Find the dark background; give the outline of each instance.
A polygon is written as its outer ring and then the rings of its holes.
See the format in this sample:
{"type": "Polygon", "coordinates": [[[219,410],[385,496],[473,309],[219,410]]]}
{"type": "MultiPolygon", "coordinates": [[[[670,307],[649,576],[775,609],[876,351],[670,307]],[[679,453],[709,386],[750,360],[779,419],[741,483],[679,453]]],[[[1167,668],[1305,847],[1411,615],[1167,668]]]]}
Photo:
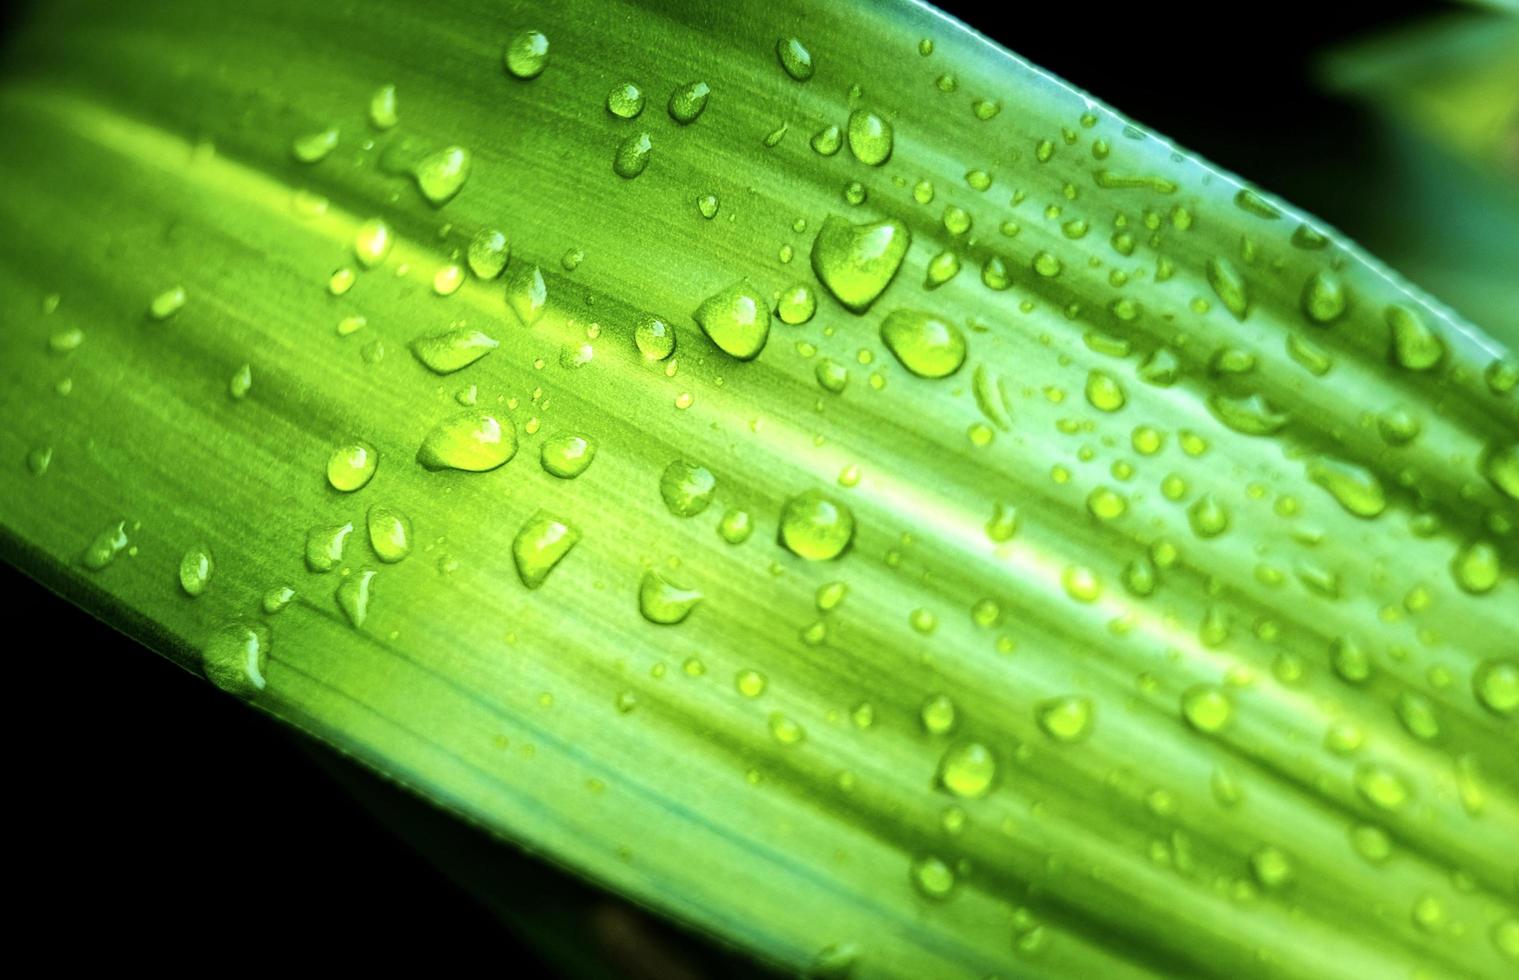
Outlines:
{"type": "MultiPolygon", "coordinates": [[[[11,930],[68,933],[77,941],[49,950],[54,962],[106,952],[122,961],[200,962],[205,942],[221,947],[231,963],[290,963],[297,956],[342,956],[345,970],[426,958],[436,967],[494,964],[533,975],[564,959],[518,937],[535,932],[533,916],[558,915],[571,942],[614,950],[607,975],[730,976],[742,971],[733,959],[596,894],[539,862],[496,848],[507,860],[478,860],[493,844],[279,727],[72,607],[10,567],[0,564],[0,592],[26,613],[10,622],[41,625],[29,642],[9,646],[5,687],[53,723],[49,730],[13,711],[10,889],[23,914],[11,930]],[[673,949],[689,972],[648,952],[673,949]],[[487,863],[499,865],[485,882],[467,869],[487,863]],[[516,895],[516,910],[499,900],[516,895]]],[[[1206,15],[1175,5],[1080,3],[943,6],[1024,56],[1191,149],[1359,236],[1368,198],[1333,191],[1342,178],[1365,174],[1376,145],[1363,110],[1324,94],[1313,80],[1314,59],[1323,49],[1449,6],[1433,3],[1343,4],[1291,0],[1264,5],[1217,4],[1206,15]]]]}

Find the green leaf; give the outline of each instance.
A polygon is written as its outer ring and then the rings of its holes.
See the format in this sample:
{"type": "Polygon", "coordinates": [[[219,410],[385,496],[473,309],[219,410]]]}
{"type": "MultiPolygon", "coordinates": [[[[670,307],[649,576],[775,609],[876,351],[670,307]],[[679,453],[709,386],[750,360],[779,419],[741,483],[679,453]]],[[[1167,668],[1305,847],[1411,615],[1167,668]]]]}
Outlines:
{"type": "Polygon", "coordinates": [[[445,807],[614,890],[788,969],[865,976],[1503,976],[1519,955],[1519,757],[1515,723],[1519,418],[1514,355],[1306,216],[1197,159],[916,3],[369,4],[167,2],[148,6],[88,2],[38,9],[15,37],[0,95],[4,413],[0,516],[6,557],[135,637],[445,807]]]}

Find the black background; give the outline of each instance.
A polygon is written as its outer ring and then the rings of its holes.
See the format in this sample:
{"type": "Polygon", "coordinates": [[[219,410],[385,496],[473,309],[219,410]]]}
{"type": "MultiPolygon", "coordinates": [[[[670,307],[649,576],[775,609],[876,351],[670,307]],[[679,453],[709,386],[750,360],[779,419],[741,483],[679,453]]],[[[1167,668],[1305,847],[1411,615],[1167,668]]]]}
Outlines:
{"type": "MultiPolygon", "coordinates": [[[[7,565],[0,565],[0,593],[14,602],[7,633],[33,637],[8,647],[3,686],[12,696],[9,904],[23,910],[8,931],[24,943],[41,942],[41,932],[67,934],[74,941],[47,945],[52,963],[107,953],[125,962],[200,963],[208,942],[237,964],[290,962],[311,950],[342,959],[345,970],[427,957],[440,967],[487,964],[534,973],[546,967],[503,920],[376,820],[351,792],[356,779],[372,794],[389,792],[355,771],[333,780],[334,760],[319,761],[305,742],[70,606],[7,565]]],[[[1267,5],[1217,4],[1206,15],[1175,4],[1021,3],[985,8],[951,2],[946,8],[1029,59],[1190,148],[1356,234],[1354,198],[1323,192],[1323,175],[1304,176],[1303,155],[1348,173],[1364,163],[1366,120],[1355,109],[1319,92],[1310,75],[1317,51],[1442,6],[1428,3],[1344,4],[1290,0],[1267,5]]],[[[731,972],[693,939],[678,938],[711,976],[731,972]]],[[[546,873],[538,864],[524,878],[546,873]]]]}

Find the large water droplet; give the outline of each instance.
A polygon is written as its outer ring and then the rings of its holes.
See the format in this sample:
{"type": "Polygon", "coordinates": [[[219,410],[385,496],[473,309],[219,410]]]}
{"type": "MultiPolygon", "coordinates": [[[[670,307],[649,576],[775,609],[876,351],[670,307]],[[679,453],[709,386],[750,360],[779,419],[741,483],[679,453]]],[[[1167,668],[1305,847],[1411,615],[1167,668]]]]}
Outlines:
{"type": "Polygon", "coordinates": [[[422,364],[437,374],[448,374],[462,369],[477,361],[499,346],[498,341],[479,330],[461,327],[414,339],[410,345],[412,352],[422,364]]]}
{"type": "Polygon", "coordinates": [[[674,330],[662,319],[651,314],[644,314],[639,319],[635,327],[634,337],[636,346],[644,358],[651,361],[665,360],[674,353],[676,346],[676,335],[674,330]]]}
{"type": "Polygon", "coordinates": [[[520,580],[528,589],[537,589],[542,585],[550,573],[580,540],[581,534],[576,528],[566,522],[543,511],[539,511],[526,521],[514,539],[512,549],[513,557],[520,580]]]}
{"type": "Polygon", "coordinates": [[[906,225],[894,219],[854,224],[843,218],[830,215],[823,223],[813,243],[811,261],[815,274],[835,298],[853,313],[864,313],[885,290],[896,274],[909,248],[911,237],[906,225]]]}
{"type": "Polygon", "coordinates": [[[934,379],[947,377],[958,371],[966,359],[967,349],[964,335],[958,326],[933,314],[914,310],[897,310],[884,319],[880,328],[881,341],[909,371],[920,377],[934,379]]]}
{"type": "Polygon", "coordinates": [[[652,151],[652,139],[646,131],[630,134],[619,143],[613,159],[613,170],[619,176],[625,179],[633,179],[640,175],[647,167],[652,151]]]}
{"type": "Polygon", "coordinates": [[[523,30],[514,35],[508,42],[504,51],[503,60],[506,70],[515,78],[526,80],[535,78],[543,72],[547,64],[549,53],[549,40],[543,33],[537,30],[523,30]]]}
{"type": "Polygon", "coordinates": [[[1280,431],[1289,421],[1288,416],[1278,410],[1259,393],[1237,398],[1216,392],[1208,398],[1208,407],[1217,419],[1234,431],[1254,436],[1271,435],[1280,431]]]}
{"type": "Polygon", "coordinates": [[[488,281],[499,277],[507,265],[510,257],[510,243],[507,235],[498,229],[482,228],[471,240],[467,253],[467,261],[470,268],[479,279],[488,281]]]}
{"type": "Polygon", "coordinates": [[[776,52],[781,65],[789,76],[798,81],[807,81],[813,76],[814,68],[811,54],[799,39],[792,37],[779,39],[776,44],[776,52]]]}
{"type": "Polygon", "coordinates": [[[454,469],[472,472],[482,472],[497,468],[511,459],[517,450],[516,429],[510,418],[499,419],[485,412],[471,410],[454,415],[435,425],[424,438],[417,454],[418,463],[430,470],[454,469]]]}
{"type": "Polygon", "coordinates": [[[202,668],[206,677],[220,689],[241,697],[251,697],[266,687],[265,671],[270,642],[270,632],[263,624],[233,621],[221,625],[211,633],[202,649],[202,668]]]}
{"type": "Polygon", "coordinates": [[[818,491],[812,490],[795,495],[786,502],[781,513],[779,534],[780,542],[795,555],[808,560],[831,560],[842,554],[852,541],[854,530],[854,518],[848,507],[818,491]]]}
{"type": "Polygon", "coordinates": [[[649,570],[644,575],[640,583],[638,596],[640,613],[649,622],[661,625],[672,625],[684,621],[703,597],[701,592],[685,588],[668,580],[653,570],[649,570]]]}
{"type": "Polygon", "coordinates": [[[771,324],[771,315],[768,303],[760,292],[747,279],[742,279],[714,293],[701,303],[692,316],[707,336],[723,351],[740,360],[750,360],[758,356],[767,341],[771,324]]]}

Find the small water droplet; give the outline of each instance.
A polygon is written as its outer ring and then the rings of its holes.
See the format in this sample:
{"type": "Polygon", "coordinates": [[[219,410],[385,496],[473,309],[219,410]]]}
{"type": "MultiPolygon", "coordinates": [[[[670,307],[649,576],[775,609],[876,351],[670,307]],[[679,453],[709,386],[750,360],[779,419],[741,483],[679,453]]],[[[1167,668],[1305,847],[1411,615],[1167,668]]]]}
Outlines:
{"type": "Polygon", "coordinates": [[[425,436],[417,453],[417,461],[428,470],[454,469],[471,472],[482,472],[494,469],[504,464],[514,456],[517,448],[516,429],[510,418],[499,419],[477,409],[456,414],[436,424],[425,436]]]}
{"type": "Polygon", "coordinates": [[[620,142],[614,155],[613,170],[620,177],[631,180],[642,174],[647,167],[652,151],[652,140],[648,132],[639,132],[628,135],[620,142]]]}
{"type": "Polygon", "coordinates": [[[471,240],[467,253],[467,262],[476,277],[484,281],[489,281],[499,277],[506,267],[510,257],[510,243],[507,235],[498,229],[482,228],[471,240]]]}
{"type": "Polygon", "coordinates": [[[1376,763],[1363,763],[1356,768],[1354,775],[1355,788],[1364,800],[1376,808],[1388,811],[1397,811],[1407,803],[1411,791],[1400,775],[1387,766],[1376,763]]]}
{"type": "Polygon", "coordinates": [[[915,887],[924,897],[937,901],[946,899],[954,890],[956,883],[955,871],[939,857],[928,855],[919,858],[913,862],[911,869],[911,879],[915,887]]]}
{"type": "Polygon", "coordinates": [[[1078,696],[1066,696],[1042,701],[1036,707],[1035,712],[1037,723],[1047,736],[1059,742],[1072,743],[1084,738],[1092,729],[1096,710],[1090,699],[1078,696]]]}
{"type": "Polygon", "coordinates": [[[528,589],[537,589],[544,583],[550,573],[579,542],[582,536],[577,529],[563,520],[540,510],[524,523],[514,539],[512,549],[513,558],[520,579],[528,589]]]}
{"type": "Polygon", "coordinates": [[[1248,283],[1236,267],[1228,258],[1216,257],[1209,260],[1206,266],[1207,279],[1214,292],[1225,307],[1237,320],[1243,321],[1248,315],[1250,303],[1248,283]]]}
{"type": "Polygon", "coordinates": [[[710,87],[703,81],[694,81],[673,89],[667,106],[669,115],[680,125],[687,125],[695,121],[705,110],[710,93],[710,87]]]}
{"type": "Polygon", "coordinates": [[[129,542],[125,520],[114,522],[107,526],[94,537],[81,556],[81,561],[88,570],[99,571],[110,565],[120,553],[128,548],[129,542]]]}
{"type": "Polygon", "coordinates": [[[1445,353],[1445,344],[1427,325],[1421,315],[1412,307],[1401,305],[1391,305],[1386,308],[1385,318],[1392,335],[1392,351],[1395,363],[1406,369],[1414,371],[1426,371],[1439,364],[1445,353]]]}
{"type": "Polygon", "coordinates": [[[950,747],[941,758],[938,773],[938,781],[941,787],[957,797],[972,799],[984,796],[991,788],[996,778],[997,768],[996,758],[989,748],[978,742],[968,742],[950,747]]]}
{"type": "Polygon", "coordinates": [[[385,131],[395,127],[399,121],[398,114],[396,86],[388,83],[376,90],[371,97],[368,108],[368,115],[371,125],[378,130],[385,131]]]}
{"type": "Polygon", "coordinates": [[[198,597],[204,593],[214,572],[215,565],[209,546],[202,544],[189,548],[181,559],[179,570],[179,581],[185,593],[192,598],[198,597]]]}
{"type": "Polygon", "coordinates": [[[804,283],[796,283],[784,290],[777,301],[776,312],[782,322],[792,326],[807,323],[815,314],[816,306],[816,298],[809,286],[804,283]]]}
{"type": "Polygon", "coordinates": [[[164,321],[175,315],[185,304],[187,300],[187,294],[184,287],[176,285],[165,290],[154,297],[149,306],[149,314],[152,319],[158,321],[164,321]]]}
{"type": "Polygon", "coordinates": [[[372,584],[377,573],[373,570],[363,570],[344,578],[335,590],[336,601],[354,629],[361,629],[366,621],[371,600],[372,584]]]}
{"type": "Polygon", "coordinates": [[[474,363],[499,346],[498,341],[478,330],[461,327],[414,339],[410,345],[413,355],[426,367],[441,376],[458,371],[474,363]]]}
{"type": "Polygon", "coordinates": [[[1472,686],[1477,700],[1489,711],[1501,717],[1509,717],[1519,714],[1519,660],[1511,658],[1492,658],[1482,662],[1473,673],[1472,686]]]}
{"type": "Polygon", "coordinates": [[[1085,388],[1085,396],[1090,405],[1104,412],[1116,412],[1126,405],[1126,395],[1119,381],[1110,374],[1099,370],[1093,370],[1088,373],[1085,388]]]}
{"type": "Polygon", "coordinates": [[[792,37],[779,39],[776,44],[776,52],[781,66],[792,79],[805,82],[813,76],[814,68],[811,54],[799,39],[792,37]]]}
{"type": "Polygon", "coordinates": [[[202,649],[202,669],[207,679],[224,691],[242,697],[251,697],[266,688],[265,670],[271,642],[269,629],[261,624],[238,621],[232,621],[220,625],[211,633],[202,649]]]}
{"type": "Polygon", "coordinates": [[[377,504],[370,507],[367,516],[367,530],[372,549],[381,562],[396,563],[407,557],[411,549],[412,528],[410,520],[403,512],[392,506],[377,504]]]}
{"type": "Polygon", "coordinates": [[[544,470],[561,479],[573,479],[584,473],[594,459],[597,451],[597,444],[588,437],[570,433],[562,433],[546,439],[541,449],[540,460],[544,470]]]}
{"type": "Polygon", "coordinates": [[[832,156],[838,152],[842,146],[843,140],[843,135],[839,126],[830,124],[817,131],[810,139],[810,145],[815,152],[822,156],[832,156]]]}
{"type": "Polygon", "coordinates": [[[1358,517],[1370,519],[1378,516],[1386,509],[1387,503],[1382,484],[1374,472],[1358,465],[1324,457],[1310,461],[1307,468],[1309,478],[1330,493],[1347,512],[1358,517]]]}
{"type": "Polygon", "coordinates": [[[1223,690],[1210,685],[1196,685],[1183,692],[1181,704],[1183,715],[1189,725],[1199,732],[1211,734],[1221,731],[1232,719],[1233,707],[1231,700],[1223,690]]]}
{"type": "Polygon", "coordinates": [[[314,526],[308,530],[305,543],[305,559],[307,566],[312,572],[323,573],[331,571],[341,563],[347,537],[353,530],[353,523],[347,522],[342,524],[314,526]]]}
{"type": "Polygon", "coordinates": [[[326,158],[338,145],[340,134],[339,128],[335,126],[301,135],[292,140],[291,153],[299,163],[314,164],[326,158]]]}
{"type": "Polygon", "coordinates": [[[684,621],[703,598],[703,593],[673,583],[655,571],[649,570],[644,575],[640,583],[638,595],[640,613],[649,622],[661,625],[673,625],[684,621]]]}
{"type": "Polygon", "coordinates": [[[716,489],[716,479],[712,472],[703,466],[683,459],[676,459],[667,465],[661,475],[659,488],[661,496],[666,506],[673,515],[681,517],[691,517],[702,513],[710,504],[716,489]]]}
{"type": "Polygon", "coordinates": [[[373,446],[362,440],[354,440],[334,448],[326,465],[327,480],[334,489],[345,493],[359,490],[371,480],[377,469],[379,454],[373,446]]]}
{"type": "Polygon", "coordinates": [[[623,119],[633,119],[642,113],[645,105],[645,97],[640,87],[631,81],[624,81],[614,86],[609,92],[606,98],[606,107],[613,116],[623,119]]]}
{"type": "Polygon", "coordinates": [[[353,245],[355,256],[361,266],[368,269],[383,263],[394,245],[394,233],[386,222],[378,218],[372,218],[363,223],[356,232],[353,245]]]}
{"type": "Polygon", "coordinates": [[[261,599],[261,607],[266,614],[273,615],[283,610],[295,597],[295,591],[289,587],[279,586],[267,590],[261,599]]]}
{"type": "Polygon", "coordinates": [[[470,174],[472,159],[469,151],[459,146],[448,146],[419,160],[412,172],[418,187],[426,200],[435,207],[440,207],[459,193],[470,174]]]}
{"type": "Polygon", "coordinates": [[[1189,523],[1193,531],[1199,538],[1208,539],[1217,537],[1227,531],[1231,522],[1230,513],[1223,503],[1210,493],[1205,493],[1188,507],[1187,514],[1189,523]]]}
{"type": "Polygon", "coordinates": [[[1292,863],[1285,853],[1275,846],[1267,845],[1255,849],[1250,858],[1250,869],[1252,875],[1261,887],[1270,890],[1280,889],[1290,883],[1293,877],[1292,863]]]}
{"type": "Polygon", "coordinates": [[[889,160],[893,151],[894,140],[892,125],[876,113],[862,109],[855,109],[849,117],[847,127],[847,139],[850,150],[857,160],[871,166],[880,166],[889,160]]]}

